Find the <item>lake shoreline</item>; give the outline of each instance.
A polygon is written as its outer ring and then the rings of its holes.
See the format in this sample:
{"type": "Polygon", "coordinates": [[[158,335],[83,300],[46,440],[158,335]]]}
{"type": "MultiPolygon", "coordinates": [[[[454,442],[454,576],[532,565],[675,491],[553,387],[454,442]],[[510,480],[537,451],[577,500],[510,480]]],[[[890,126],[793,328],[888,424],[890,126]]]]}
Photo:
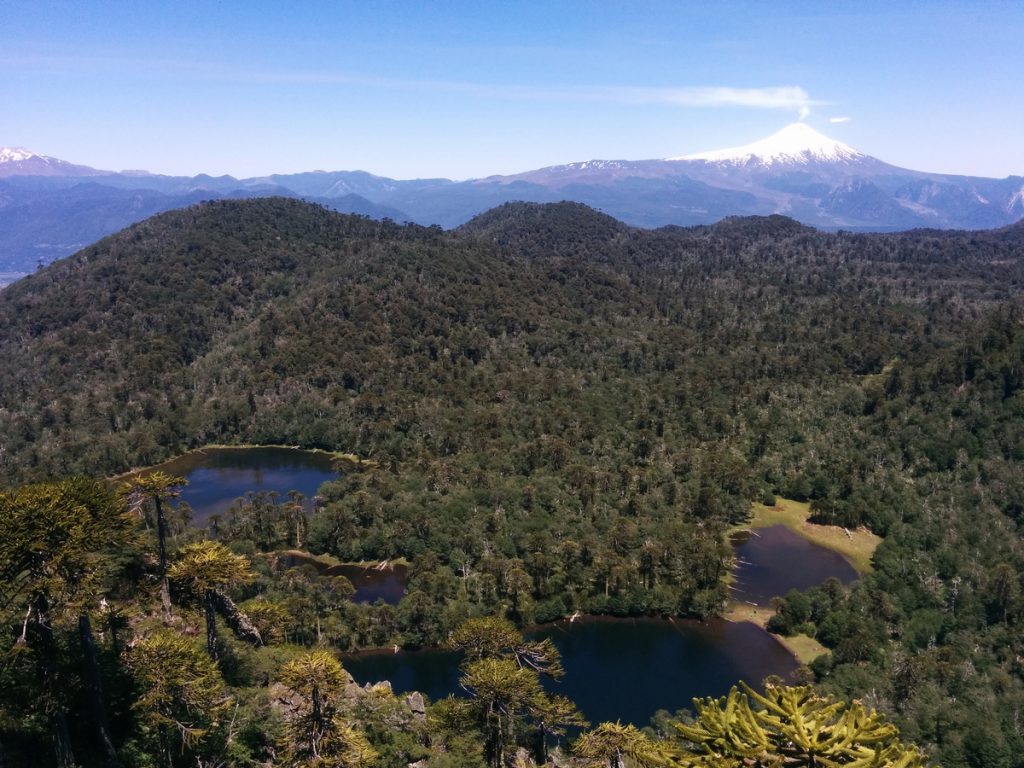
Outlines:
{"type": "MultiPolygon", "coordinates": [[[[568,629],[572,625],[623,624],[629,622],[635,624],[676,625],[682,623],[708,627],[717,622],[740,623],[752,623],[783,646],[798,663],[806,663],[785,643],[783,638],[765,629],[766,619],[763,623],[746,618],[733,619],[726,615],[708,617],[704,619],[683,616],[667,617],[656,615],[618,616],[610,614],[581,614],[576,618],[563,617],[550,622],[529,624],[518,629],[528,638],[533,634],[558,629],[568,629]]],[[[449,650],[443,645],[399,646],[397,651],[393,645],[363,648],[339,653],[343,661],[348,657],[386,656],[398,653],[444,652],[449,650]]],[[[764,613],[771,615],[771,609],[761,608],[764,613]]]]}
{"type": "Polygon", "coordinates": [[[725,534],[730,537],[737,533],[781,524],[808,541],[838,553],[861,575],[872,571],[871,556],[883,539],[863,527],[851,531],[840,526],[825,525],[809,522],[810,513],[810,503],[778,498],[773,507],[758,502],[752,504],[752,519],[747,523],[730,528],[725,534]]]}
{"type": "MultiPolygon", "coordinates": [[[[526,627],[528,640],[551,640],[560,651],[566,675],[558,681],[541,680],[546,690],[570,697],[591,722],[621,720],[642,728],[659,709],[673,711],[692,706],[693,697],[725,695],[736,680],[745,680],[756,688],[768,677],[796,680],[800,661],[757,626],[732,623],[719,619],[667,619],[653,616],[623,617],[596,615],[526,627]],[[618,696],[608,696],[610,690],[619,692],[618,696]]],[[[388,680],[398,696],[416,690],[435,701],[451,694],[462,695],[459,652],[428,646],[396,652],[394,646],[338,654],[343,666],[360,686],[388,680]]]]}
{"type": "Polygon", "coordinates": [[[306,550],[292,549],[261,553],[279,557],[294,557],[298,559],[317,562],[327,567],[339,567],[344,566],[386,570],[399,566],[409,567],[412,563],[407,558],[401,557],[385,560],[343,561],[331,554],[315,554],[306,550]],[[387,564],[381,569],[382,563],[387,564]]]}
{"type": "MultiPolygon", "coordinates": [[[[809,522],[810,507],[808,503],[778,498],[773,506],[757,503],[752,504],[752,518],[748,523],[730,528],[726,534],[730,541],[738,533],[750,532],[755,534],[758,529],[781,525],[807,541],[840,554],[861,577],[871,571],[871,557],[882,539],[864,528],[850,531],[839,526],[823,525],[809,522]]],[[[730,600],[721,615],[727,621],[752,623],[764,630],[791,653],[802,664],[808,664],[816,657],[828,652],[827,648],[813,638],[805,635],[784,636],[768,632],[767,625],[776,612],[770,607],[756,605],[736,600],[730,600]]],[[[727,584],[731,585],[734,579],[735,564],[727,578],[727,584]]]]}
{"type": "Polygon", "coordinates": [[[308,448],[297,445],[269,444],[207,444],[191,449],[155,464],[131,468],[125,471],[105,478],[109,482],[116,482],[147,472],[155,472],[168,465],[198,455],[203,455],[208,451],[223,451],[267,449],[274,449],[298,451],[314,454],[327,455],[330,459],[368,461],[342,451],[335,451],[319,448],[308,448]]]}
{"type": "Polygon", "coordinates": [[[771,632],[767,628],[767,624],[776,612],[771,607],[755,606],[735,601],[731,601],[723,612],[721,618],[732,623],[750,623],[760,628],[783,647],[802,665],[807,665],[816,658],[821,655],[829,652],[827,648],[813,638],[801,634],[788,637],[771,632]]]}

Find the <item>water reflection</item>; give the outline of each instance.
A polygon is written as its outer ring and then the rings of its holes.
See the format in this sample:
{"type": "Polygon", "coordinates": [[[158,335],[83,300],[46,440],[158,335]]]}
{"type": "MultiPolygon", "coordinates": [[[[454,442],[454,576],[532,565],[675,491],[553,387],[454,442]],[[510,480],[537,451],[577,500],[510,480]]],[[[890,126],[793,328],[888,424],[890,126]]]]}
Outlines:
{"type": "MultiPolygon", "coordinates": [[[[722,696],[740,679],[756,684],[769,675],[790,676],[798,663],[774,638],[753,624],[711,620],[703,623],[694,620],[622,619],[595,617],[543,626],[531,635],[537,638],[550,637],[562,653],[566,674],[562,681],[545,683],[549,690],[570,697],[592,723],[619,720],[644,726],[658,709],[674,710],[691,706],[693,696],[722,696]]],[[[377,652],[354,654],[343,660],[346,668],[360,684],[388,679],[397,693],[419,690],[436,700],[452,693],[458,694],[458,655],[436,649],[410,652],[377,652]]]]}
{"type": "Polygon", "coordinates": [[[303,553],[289,552],[283,558],[285,567],[297,567],[305,564],[314,567],[321,576],[344,576],[350,580],[356,590],[352,597],[353,602],[364,603],[373,603],[380,600],[392,605],[397,605],[405,593],[407,581],[407,565],[387,563],[382,566],[364,566],[352,564],[329,565],[303,553]]]}
{"type": "Polygon", "coordinates": [[[732,588],[732,593],[735,600],[761,606],[768,606],[772,597],[784,595],[792,589],[804,590],[822,583],[832,576],[847,584],[859,576],[852,566],[838,553],[804,539],[781,524],[736,534],[732,540],[737,561],[732,588]]]}
{"type": "Polygon", "coordinates": [[[248,494],[263,491],[276,494],[285,501],[289,491],[297,491],[307,498],[312,498],[322,484],[337,477],[337,472],[332,468],[330,454],[296,449],[262,447],[230,449],[207,449],[190,453],[158,466],[161,471],[186,477],[188,484],[181,492],[181,500],[187,502],[193,512],[193,524],[205,526],[211,515],[226,513],[235,502],[248,494]]]}

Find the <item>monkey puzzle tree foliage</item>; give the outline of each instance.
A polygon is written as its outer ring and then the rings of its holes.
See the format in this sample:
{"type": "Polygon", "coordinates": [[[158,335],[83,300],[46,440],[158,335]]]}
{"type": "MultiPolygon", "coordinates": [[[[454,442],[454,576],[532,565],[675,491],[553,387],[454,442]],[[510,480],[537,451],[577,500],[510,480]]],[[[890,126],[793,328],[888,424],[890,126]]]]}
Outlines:
{"type": "Polygon", "coordinates": [[[148,501],[153,503],[156,526],[158,554],[158,574],[161,580],[160,591],[165,620],[169,620],[171,613],[171,602],[167,571],[167,549],[168,525],[163,506],[164,501],[177,497],[180,493],[180,488],[188,483],[185,478],[168,474],[161,471],[156,471],[136,477],[122,485],[122,493],[131,500],[133,507],[139,509],[148,501]]]}
{"type": "Polygon", "coordinates": [[[168,575],[171,580],[179,584],[202,605],[205,617],[207,650],[215,661],[218,655],[217,646],[216,616],[219,609],[223,612],[230,626],[251,642],[262,644],[262,639],[257,628],[222,590],[230,586],[248,584],[255,578],[247,558],[234,554],[222,543],[207,540],[183,547],[176,561],[169,570],[168,575]]]}
{"type": "Polygon", "coordinates": [[[603,764],[610,768],[624,768],[628,764],[645,767],[668,764],[671,752],[666,746],[651,739],[631,724],[611,723],[605,722],[581,735],[573,744],[572,751],[574,755],[588,762],[603,764]]]}
{"type": "Polygon", "coordinates": [[[96,663],[89,613],[98,604],[103,590],[103,581],[110,571],[110,553],[130,547],[135,525],[103,483],[83,478],[72,478],[57,482],[26,486],[0,493],[0,609],[6,617],[24,612],[20,633],[11,652],[31,652],[39,678],[39,705],[45,713],[60,766],[74,764],[69,735],[66,710],[71,693],[61,672],[55,624],[69,620],[76,621],[84,656],[93,718],[96,727],[98,744],[110,760],[113,756],[99,672],[96,663]]]}
{"type": "Polygon", "coordinates": [[[811,687],[770,686],[763,695],[742,683],[743,691],[733,688],[726,698],[694,700],[697,717],[692,725],[676,724],[675,728],[684,740],[694,746],[692,750],[684,748],[675,757],[675,762],[687,768],[711,767],[720,768],[771,768],[775,766],[792,766],[796,768],[837,768],[842,765],[863,768],[924,768],[924,758],[918,749],[901,744],[896,727],[881,714],[867,710],[859,700],[849,704],[819,695],[811,687]]]}
{"type": "Polygon", "coordinates": [[[188,638],[166,631],[160,631],[135,642],[128,651],[127,662],[137,685],[137,694],[132,706],[140,725],[142,740],[165,768],[195,764],[205,750],[216,752],[225,718],[230,706],[231,696],[214,662],[188,638]]]}
{"type": "Polygon", "coordinates": [[[329,651],[317,650],[306,654],[286,664],[281,670],[280,681],[301,697],[297,711],[293,712],[289,730],[290,735],[286,749],[286,761],[289,766],[309,766],[313,768],[361,768],[374,760],[376,754],[364,735],[343,719],[341,711],[348,677],[339,661],[329,651]]]}
{"type": "Polygon", "coordinates": [[[485,658],[499,657],[508,653],[512,649],[523,643],[523,634],[509,621],[501,617],[481,617],[467,620],[453,630],[446,643],[449,648],[464,652],[466,660],[473,661],[485,658]]]}
{"type": "Polygon", "coordinates": [[[464,621],[450,634],[446,642],[447,647],[464,652],[467,662],[490,658],[512,658],[517,665],[554,679],[562,678],[564,671],[559,652],[549,637],[539,641],[526,641],[521,632],[507,619],[500,617],[481,617],[464,621]]]}
{"type": "Polygon", "coordinates": [[[239,613],[247,617],[257,632],[262,642],[267,644],[280,642],[285,639],[288,627],[291,621],[291,616],[285,606],[280,602],[268,600],[262,597],[258,597],[246,601],[238,606],[239,613]]]}
{"type": "Polygon", "coordinates": [[[564,697],[546,693],[540,683],[540,674],[556,679],[565,675],[559,653],[549,639],[540,642],[526,641],[520,632],[508,620],[498,617],[485,617],[466,620],[452,632],[448,640],[448,647],[465,652],[465,658],[460,685],[469,696],[469,702],[451,702],[452,709],[485,734],[484,755],[493,766],[502,765],[508,749],[529,725],[535,731],[538,757],[543,761],[547,759],[547,736],[564,734],[566,727],[583,727],[586,722],[573,703],[564,697]]]}

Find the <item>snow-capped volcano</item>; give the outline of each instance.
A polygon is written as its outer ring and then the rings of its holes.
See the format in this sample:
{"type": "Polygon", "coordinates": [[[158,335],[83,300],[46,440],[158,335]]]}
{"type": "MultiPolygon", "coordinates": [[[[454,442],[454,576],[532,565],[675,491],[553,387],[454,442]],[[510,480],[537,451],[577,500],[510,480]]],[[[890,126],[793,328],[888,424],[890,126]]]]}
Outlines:
{"type": "Polygon", "coordinates": [[[0,147],[0,163],[24,161],[33,157],[42,157],[24,148],[0,147]]]}
{"type": "Polygon", "coordinates": [[[738,147],[665,159],[590,160],[459,182],[443,179],[397,180],[360,171],[312,172],[243,179],[205,176],[175,177],[136,172],[113,173],[75,165],[22,148],[0,147],[0,270],[31,272],[42,254],[46,261],[69,255],[81,246],[158,211],[213,198],[281,194],[315,200],[337,210],[455,228],[485,210],[509,201],[548,202],[570,200],[586,204],[629,224],[642,227],[706,225],[730,216],[783,214],[810,226],[849,230],[887,230],[915,228],[987,229],[1010,225],[1024,217],[1024,177],[997,179],[944,175],[901,168],[864,154],[801,123],[795,123],[760,141],[738,147]]]}
{"type": "Polygon", "coordinates": [[[62,160],[37,153],[21,147],[0,147],[0,177],[22,176],[90,176],[103,175],[106,173],[84,166],[75,165],[62,160]]]}
{"type": "Polygon", "coordinates": [[[743,146],[697,153],[667,159],[671,161],[701,161],[740,166],[754,165],[767,167],[780,164],[840,163],[845,164],[867,159],[869,157],[849,146],[825,136],[804,123],[793,123],[764,139],[743,146]]]}

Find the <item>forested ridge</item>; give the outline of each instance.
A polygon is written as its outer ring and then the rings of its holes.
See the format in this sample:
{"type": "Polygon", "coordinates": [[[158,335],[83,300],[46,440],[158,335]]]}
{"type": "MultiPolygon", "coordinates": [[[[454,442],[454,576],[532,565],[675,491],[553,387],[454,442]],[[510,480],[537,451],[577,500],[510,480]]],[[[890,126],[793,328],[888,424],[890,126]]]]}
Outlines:
{"type": "MultiPolygon", "coordinates": [[[[295,648],[439,643],[467,620],[501,613],[521,625],[581,612],[710,616],[722,609],[729,556],[723,532],[772,494],[810,501],[818,521],[869,527],[885,537],[869,575],[849,588],[834,583],[782,601],[773,629],[814,634],[831,652],[811,665],[819,687],[886,712],[938,765],[1024,766],[1022,655],[1024,384],[1024,227],[969,233],[921,231],[888,235],[823,234],[781,217],[734,219],[694,229],[635,230],[578,204],[501,206],[452,231],[342,216],[292,199],[211,202],[144,221],[0,291],[0,455],[8,511],[27,503],[49,509],[55,481],[71,475],[107,476],[209,443],[290,444],[344,451],[367,459],[324,488],[307,530],[298,531],[287,505],[254,498],[216,536],[230,551],[201,553],[201,533],[171,522],[175,620],[194,627],[234,600],[277,642],[255,653],[224,630],[207,644],[254,730],[233,743],[236,765],[264,763],[290,721],[258,703],[272,680],[310,697],[295,648]],[[316,575],[281,568],[265,553],[299,544],[347,560],[409,558],[410,592],[397,608],[347,604],[344,587],[318,588],[316,575]],[[185,566],[204,556],[231,568],[230,552],[249,558],[253,574],[219,583],[185,566]],[[275,723],[279,737],[261,739],[259,717],[275,723]]],[[[25,746],[53,731],[53,708],[87,700],[91,683],[77,678],[79,627],[65,619],[94,611],[99,594],[115,604],[142,651],[124,654],[113,621],[98,652],[125,723],[113,736],[126,762],[178,764],[165,747],[175,730],[132,698],[152,673],[143,652],[188,655],[158,625],[153,542],[127,533],[91,593],[46,593],[47,611],[26,594],[13,548],[2,607],[14,654],[2,670],[8,684],[0,741],[25,746]]],[[[486,732],[487,753],[476,754],[453,735],[479,715],[448,704],[436,712],[441,753],[407,714],[395,734],[353,701],[366,725],[345,748],[397,766],[417,759],[490,760],[509,734],[486,732]]],[[[557,704],[532,698],[520,714],[535,725],[557,704]]],[[[76,486],[77,509],[117,507],[76,486]]],[[[212,728],[187,749],[227,750],[212,728]]],[[[293,733],[289,764],[301,764],[302,739],[293,733]]],[[[143,506],[153,520],[158,491],[143,506]]],[[[216,688],[217,668],[201,673],[216,688]]]]}

